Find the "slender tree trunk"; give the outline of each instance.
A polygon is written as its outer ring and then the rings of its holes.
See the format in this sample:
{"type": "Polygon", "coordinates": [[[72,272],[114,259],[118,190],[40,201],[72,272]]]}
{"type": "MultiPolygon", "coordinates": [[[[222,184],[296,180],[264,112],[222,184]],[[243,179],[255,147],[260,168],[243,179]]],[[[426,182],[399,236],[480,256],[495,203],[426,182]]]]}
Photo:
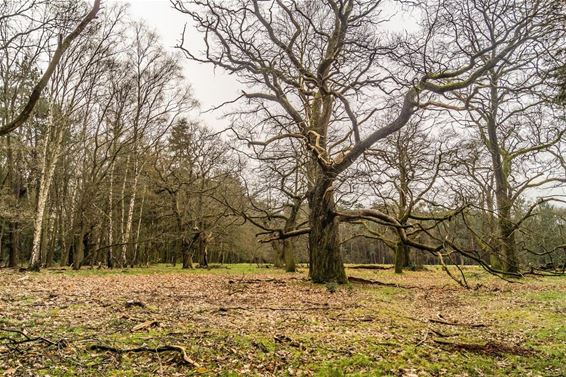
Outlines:
{"type": "MultiPolygon", "coordinates": [[[[32,251],[30,262],[30,270],[39,272],[41,263],[41,242],[45,212],[47,202],[52,180],[59,155],[60,145],[62,140],[63,131],[59,129],[56,133],[53,146],[49,141],[50,137],[49,131],[45,137],[41,160],[41,173],[39,189],[36,209],[34,221],[34,225],[32,251]],[[49,150],[51,146],[54,150],[49,150]]],[[[54,122],[52,121],[52,127],[54,122]]]]}
{"type": "Polygon", "coordinates": [[[395,273],[399,273],[398,274],[402,273],[405,262],[404,251],[404,246],[403,242],[399,240],[396,245],[395,248],[395,273]]]}
{"type": "Polygon", "coordinates": [[[331,179],[322,175],[317,178],[308,197],[310,210],[309,221],[310,225],[309,242],[309,274],[312,281],[316,283],[334,282],[342,284],[347,283],[347,279],[340,251],[339,222],[335,214],[335,205],[333,188],[331,179]]]}
{"type": "Polygon", "coordinates": [[[40,246],[41,251],[40,256],[41,254],[41,266],[44,267],[46,266],[46,262],[48,257],[49,247],[48,247],[50,235],[53,233],[52,230],[53,219],[46,217],[43,224],[43,228],[41,238],[41,248],[40,246]]]}
{"type": "Polygon", "coordinates": [[[145,201],[145,185],[142,190],[142,200],[140,205],[139,214],[134,244],[134,254],[131,263],[131,267],[133,268],[137,262],[138,258],[140,233],[141,233],[141,228],[142,218],[145,201]]]}
{"type": "Polygon", "coordinates": [[[113,205],[113,188],[114,178],[115,162],[113,161],[110,168],[109,175],[109,181],[108,204],[108,244],[109,246],[107,252],[107,267],[111,269],[113,268],[113,245],[113,225],[113,214],[114,210],[113,205]]]}
{"type": "Polygon", "coordinates": [[[60,227],[59,225],[60,219],[58,216],[51,222],[50,231],[48,232],[49,236],[49,245],[47,249],[45,265],[46,267],[50,267],[53,265],[55,250],[57,244],[57,240],[59,236],[58,232],[59,232],[60,227]]]}
{"type": "Polygon", "coordinates": [[[193,259],[192,246],[190,242],[189,242],[183,237],[181,244],[182,253],[183,257],[182,266],[183,269],[193,269],[193,259]]]}
{"type": "MultiPolygon", "coordinates": [[[[11,189],[18,207],[21,197],[20,177],[16,177],[17,171],[15,164],[14,153],[12,145],[12,135],[6,135],[7,161],[7,172],[9,179],[9,185],[11,189]]],[[[8,256],[8,267],[13,268],[17,267],[19,264],[20,249],[19,228],[19,222],[15,219],[10,221],[8,228],[9,234],[8,241],[9,239],[8,256]]]]}
{"type": "Polygon", "coordinates": [[[77,202],[77,195],[79,195],[79,188],[74,188],[71,196],[70,203],[67,207],[62,203],[61,210],[61,214],[62,218],[68,218],[68,224],[62,221],[61,234],[62,254],[60,262],[60,266],[68,266],[69,262],[69,257],[71,248],[74,241],[74,235],[73,235],[75,224],[75,209],[80,209],[81,202],[77,202]],[[67,216],[63,217],[66,212],[67,216]]]}
{"type": "MultiPolygon", "coordinates": [[[[124,235],[125,231],[124,229],[126,216],[126,189],[127,185],[126,185],[128,177],[128,170],[130,159],[130,155],[128,154],[126,161],[123,180],[122,184],[120,200],[121,213],[119,234],[122,240],[122,243],[126,243],[124,235]]],[[[122,252],[120,255],[120,259],[119,263],[123,266],[124,261],[122,257],[123,257],[122,252]]]]}
{"type": "Polygon", "coordinates": [[[196,241],[197,242],[198,252],[199,257],[200,255],[200,260],[199,267],[203,267],[206,268],[208,267],[208,251],[209,233],[203,230],[199,230],[198,237],[196,241]]]}
{"type": "Polygon", "coordinates": [[[84,240],[87,232],[87,228],[82,219],[81,224],[79,237],[77,239],[75,244],[75,248],[73,258],[73,270],[79,270],[82,264],[84,258],[85,248],[85,244],[84,240]]]}
{"type": "Polygon", "coordinates": [[[59,265],[62,267],[67,266],[69,257],[69,247],[67,241],[67,236],[61,232],[61,251],[62,251],[59,265]]]}
{"type": "Polygon", "coordinates": [[[208,257],[208,242],[207,242],[203,240],[202,253],[202,267],[208,268],[209,264],[208,257]]]}
{"type": "Polygon", "coordinates": [[[93,254],[91,260],[91,266],[97,263],[99,267],[100,267],[102,263],[100,256],[100,248],[102,240],[102,229],[100,229],[100,230],[96,236],[96,241],[95,241],[93,254]]]}
{"type": "Polygon", "coordinates": [[[123,243],[121,255],[121,259],[122,267],[127,267],[127,259],[128,243],[130,239],[131,235],[135,203],[136,199],[137,187],[139,177],[139,173],[137,167],[137,160],[134,167],[134,180],[132,188],[132,192],[129,203],[125,228],[123,236],[123,243]]]}
{"type": "Polygon", "coordinates": [[[503,256],[503,265],[504,271],[512,273],[518,272],[519,269],[518,264],[518,260],[516,250],[516,246],[514,234],[514,224],[511,220],[510,207],[509,209],[504,207],[499,219],[499,224],[501,241],[501,252],[503,256]]]}

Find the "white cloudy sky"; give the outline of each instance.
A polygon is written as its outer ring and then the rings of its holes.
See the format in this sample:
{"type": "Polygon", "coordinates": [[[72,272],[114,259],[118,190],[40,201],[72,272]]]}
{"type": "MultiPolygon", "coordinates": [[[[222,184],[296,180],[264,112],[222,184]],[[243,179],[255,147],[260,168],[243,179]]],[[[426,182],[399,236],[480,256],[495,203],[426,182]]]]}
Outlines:
{"type": "MultiPolygon", "coordinates": [[[[188,20],[187,16],[180,13],[172,8],[169,0],[114,0],[114,2],[129,3],[129,12],[133,20],[144,19],[148,25],[158,32],[165,47],[173,51],[179,42],[184,25],[188,20]]],[[[198,64],[185,59],[184,65],[187,78],[193,88],[194,94],[201,104],[202,111],[237,96],[240,89],[238,84],[233,78],[218,70],[214,71],[212,67],[204,64],[198,64]]],[[[211,127],[220,129],[225,124],[221,117],[221,112],[201,114],[201,118],[211,127]]],[[[197,32],[188,27],[187,31],[188,37],[185,42],[186,46],[197,45],[200,38],[197,32]]]]}
{"type": "MultiPolygon", "coordinates": [[[[185,39],[185,45],[193,51],[201,46],[201,37],[197,31],[191,28],[188,17],[173,9],[169,0],[110,0],[107,2],[129,3],[129,12],[132,19],[143,19],[160,34],[164,45],[172,50],[179,41],[184,25],[188,22],[187,32],[188,38],[185,39]]],[[[214,70],[211,66],[197,63],[186,60],[184,64],[186,75],[193,88],[195,96],[201,104],[201,112],[227,101],[236,98],[242,89],[233,76],[229,76],[220,70],[214,70]]],[[[202,113],[200,116],[210,128],[222,129],[225,124],[225,120],[221,119],[222,111],[202,113]]],[[[414,18],[408,18],[398,14],[390,24],[391,28],[400,31],[416,27],[414,18]]]]}

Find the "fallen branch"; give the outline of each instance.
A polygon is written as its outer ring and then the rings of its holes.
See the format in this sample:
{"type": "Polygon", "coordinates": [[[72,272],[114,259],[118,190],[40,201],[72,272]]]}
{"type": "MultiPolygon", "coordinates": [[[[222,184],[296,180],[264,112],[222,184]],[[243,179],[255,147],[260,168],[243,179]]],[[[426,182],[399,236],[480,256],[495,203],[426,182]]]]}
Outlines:
{"type": "Polygon", "coordinates": [[[17,345],[32,342],[38,341],[49,344],[47,345],[59,346],[62,342],[54,342],[50,340],[40,336],[32,337],[28,335],[23,331],[21,330],[4,328],[0,328],[0,332],[5,332],[17,334],[24,338],[19,340],[13,338],[7,337],[0,337],[0,340],[5,340],[7,341],[6,345],[17,345]]]}
{"type": "Polygon", "coordinates": [[[489,341],[483,344],[471,343],[461,343],[451,342],[444,340],[439,339],[435,339],[434,342],[438,344],[449,346],[457,350],[462,350],[477,353],[491,355],[496,355],[509,354],[523,356],[532,355],[534,352],[531,350],[512,345],[510,346],[500,343],[493,342],[489,341]]]}
{"type": "Polygon", "coordinates": [[[146,308],[146,304],[140,301],[136,300],[130,300],[126,302],[125,305],[126,308],[137,307],[146,308]]]}
{"type": "Polygon", "coordinates": [[[339,307],[327,306],[305,307],[301,308],[281,307],[248,307],[234,306],[232,307],[221,307],[216,310],[219,312],[226,312],[230,310],[260,310],[283,311],[308,311],[329,310],[337,310],[350,309],[354,307],[339,307]]]}
{"type": "Polygon", "coordinates": [[[131,332],[134,332],[148,329],[153,327],[157,327],[160,325],[158,321],[154,320],[150,320],[136,325],[131,329],[131,332]]]}
{"type": "Polygon", "coordinates": [[[199,368],[201,366],[189,357],[184,347],[176,345],[167,345],[159,346],[154,348],[148,347],[139,347],[127,349],[122,349],[104,345],[95,344],[90,346],[89,350],[97,351],[101,351],[112,352],[120,354],[129,353],[139,353],[144,352],[159,353],[164,352],[175,351],[181,354],[182,360],[187,364],[195,368],[199,368]]]}
{"type": "Polygon", "coordinates": [[[348,269],[358,269],[377,270],[389,270],[394,268],[394,266],[386,266],[388,267],[377,265],[355,265],[353,266],[347,266],[348,269]]]}
{"type": "Polygon", "coordinates": [[[347,281],[351,282],[365,284],[375,285],[391,287],[407,289],[419,288],[420,287],[413,286],[409,286],[401,285],[393,283],[380,282],[380,281],[368,279],[357,277],[349,276],[347,281]]]}
{"type": "MultiPolygon", "coordinates": [[[[286,278],[286,280],[273,278],[268,278],[270,279],[249,279],[243,280],[243,279],[235,281],[236,280],[229,280],[228,282],[229,284],[240,283],[246,284],[263,283],[285,284],[287,284],[286,278]]],[[[290,278],[292,279],[287,279],[290,280],[295,279],[299,280],[296,278],[290,278]]]]}
{"type": "Polygon", "coordinates": [[[430,331],[428,328],[427,331],[426,331],[424,336],[416,345],[416,347],[418,347],[425,343],[428,338],[429,333],[430,335],[430,331]]]}
{"type": "Polygon", "coordinates": [[[474,328],[487,327],[487,325],[483,324],[470,324],[462,323],[450,322],[440,319],[429,319],[429,322],[441,324],[446,325],[454,326],[469,327],[474,328]]]}

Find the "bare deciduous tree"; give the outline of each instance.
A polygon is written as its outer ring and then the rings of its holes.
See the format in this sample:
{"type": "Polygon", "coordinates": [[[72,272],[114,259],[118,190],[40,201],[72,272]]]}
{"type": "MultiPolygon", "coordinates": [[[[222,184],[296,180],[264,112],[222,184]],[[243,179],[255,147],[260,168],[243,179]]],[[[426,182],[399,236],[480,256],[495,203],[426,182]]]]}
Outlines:
{"type": "MultiPolygon", "coordinates": [[[[463,15],[453,24],[441,24],[445,15],[441,6],[430,19],[422,38],[413,40],[404,51],[405,57],[399,56],[403,40],[387,38],[381,25],[387,21],[382,2],[360,2],[352,0],[328,0],[319,2],[274,0],[270,1],[247,0],[223,2],[211,0],[194,1],[189,4],[178,0],[172,2],[175,8],[189,16],[203,34],[206,48],[201,55],[180,44],[189,59],[214,65],[238,76],[247,87],[241,98],[249,101],[259,116],[271,119],[273,114],[283,113],[293,121],[292,129],[281,128],[262,142],[268,145],[282,138],[302,139],[310,155],[308,173],[309,189],[308,200],[310,211],[309,232],[310,278],[316,282],[336,281],[342,283],[347,280],[340,253],[339,223],[334,192],[336,179],[377,142],[402,128],[420,107],[435,105],[436,97],[469,87],[502,60],[508,58],[517,47],[529,40],[534,20],[544,16],[542,11],[552,4],[547,1],[517,2],[513,21],[506,26],[505,37],[475,46],[460,43],[463,15]],[[388,122],[383,116],[383,109],[390,107],[391,100],[402,103],[396,116],[388,122]],[[428,53],[441,45],[455,47],[445,54],[428,53]],[[399,61],[409,63],[410,68],[398,65],[399,61]]],[[[498,11],[491,3],[481,3],[473,19],[498,11]]],[[[461,9],[462,2],[450,7],[450,11],[461,9]]]]}

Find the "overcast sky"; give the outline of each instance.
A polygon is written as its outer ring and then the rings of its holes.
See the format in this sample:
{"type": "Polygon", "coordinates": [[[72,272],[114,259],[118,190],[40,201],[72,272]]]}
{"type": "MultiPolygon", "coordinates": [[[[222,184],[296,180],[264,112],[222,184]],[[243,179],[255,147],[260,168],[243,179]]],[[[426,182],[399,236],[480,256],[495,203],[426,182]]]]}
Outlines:
{"type": "MultiPolygon", "coordinates": [[[[201,112],[227,101],[236,98],[243,88],[233,77],[226,74],[221,70],[215,70],[209,65],[192,62],[187,59],[184,63],[186,77],[193,87],[195,97],[201,104],[201,112]]],[[[173,9],[169,0],[112,0],[117,3],[129,3],[129,12],[133,20],[144,19],[150,27],[154,28],[161,37],[165,47],[175,51],[174,46],[179,43],[181,34],[185,23],[191,24],[187,16],[173,9]]],[[[415,19],[403,14],[397,14],[393,21],[388,23],[391,30],[401,31],[416,28],[415,19]]],[[[199,115],[209,127],[220,129],[226,126],[226,121],[221,118],[223,110],[205,113],[199,115]]],[[[184,44],[192,51],[199,50],[202,38],[194,28],[187,26],[187,37],[184,44]]],[[[392,7],[385,5],[386,10],[392,10],[392,7]]]]}
{"type": "MultiPolygon", "coordinates": [[[[114,0],[114,2],[129,3],[129,12],[133,20],[144,19],[150,27],[155,29],[161,37],[164,46],[173,52],[175,45],[179,43],[184,24],[189,21],[187,16],[180,13],[172,8],[169,0],[114,0]]],[[[183,61],[186,76],[193,89],[195,98],[200,102],[202,111],[236,97],[241,89],[240,85],[230,76],[219,70],[214,71],[211,65],[193,63],[187,59],[183,61]]],[[[222,112],[200,114],[207,126],[218,129],[223,128],[225,121],[220,119],[222,112]]],[[[201,37],[195,30],[187,28],[188,37],[185,41],[185,46],[198,45],[196,38],[200,41],[201,37]]]]}

